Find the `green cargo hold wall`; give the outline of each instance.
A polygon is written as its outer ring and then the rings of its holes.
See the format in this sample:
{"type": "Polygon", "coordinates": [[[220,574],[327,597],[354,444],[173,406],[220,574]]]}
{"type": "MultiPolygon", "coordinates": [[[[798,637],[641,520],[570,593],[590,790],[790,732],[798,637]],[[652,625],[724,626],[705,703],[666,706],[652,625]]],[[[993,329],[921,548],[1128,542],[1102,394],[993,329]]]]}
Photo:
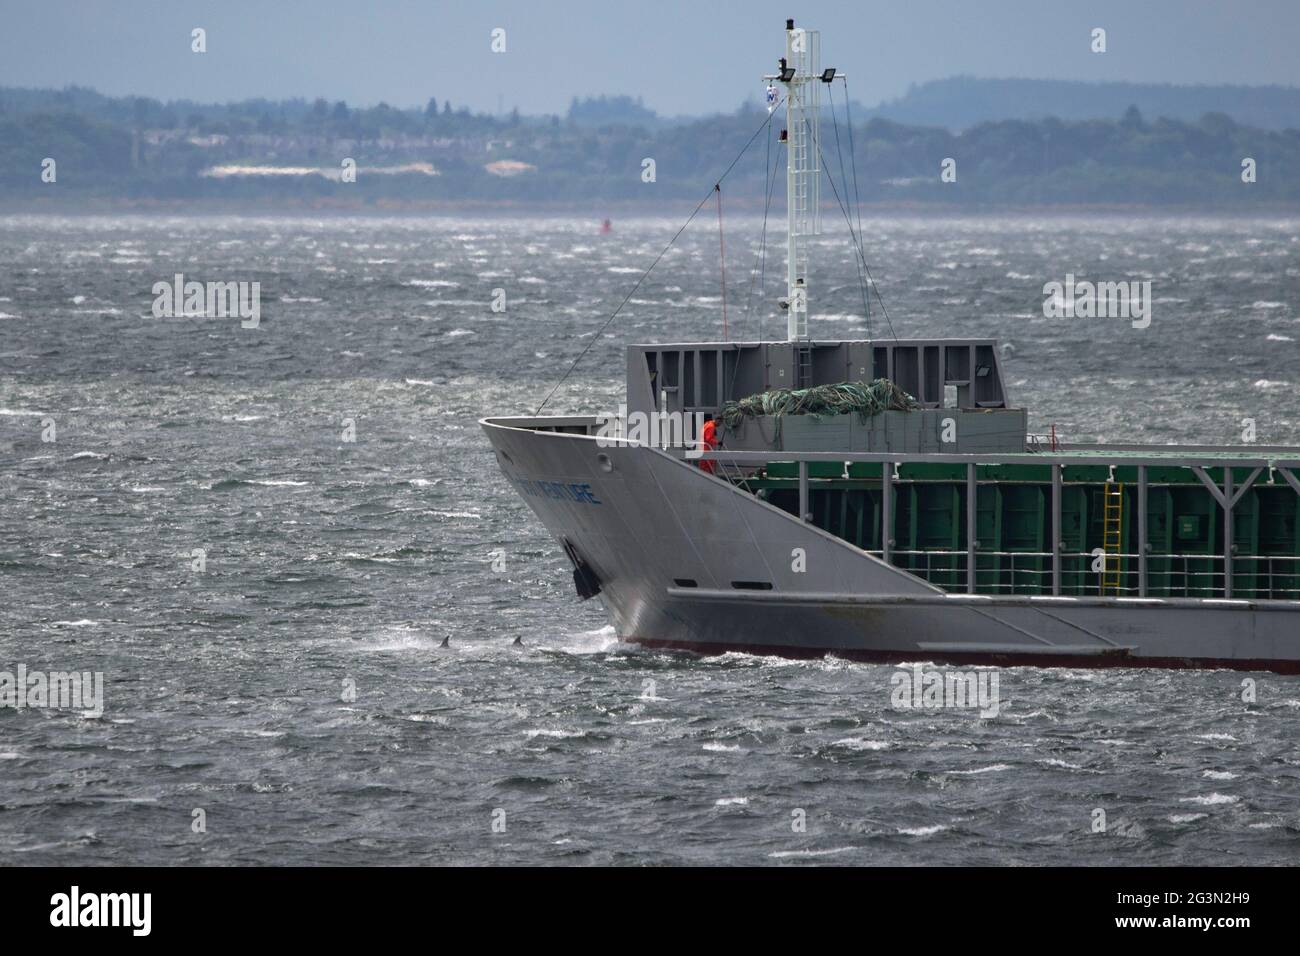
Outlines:
{"type": "MultiPolygon", "coordinates": [[[[1107,467],[1067,466],[1063,471],[1060,529],[1053,529],[1050,469],[1045,466],[979,466],[976,522],[976,592],[992,594],[1051,594],[1051,552],[1054,535],[1062,544],[1060,594],[1080,596],[1103,594],[1102,578],[1094,569],[1093,549],[1103,548],[1107,467]]],[[[1185,468],[1152,468],[1147,498],[1148,597],[1210,597],[1223,594],[1223,511],[1207,489],[1185,468]]],[[[892,484],[891,561],[948,591],[966,590],[966,490],[963,465],[905,464],[892,484]]],[[[1281,482],[1256,484],[1236,503],[1234,524],[1233,595],[1242,598],[1300,599],[1300,495],[1281,482]]],[[[815,525],[863,549],[878,553],[882,550],[880,465],[816,463],[810,467],[810,507],[815,525]]],[[[1136,469],[1115,469],[1132,483],[1124,483],[1121,553],[1119,587],[1105,592],[1136,597],[1140,587],[1137,552],[1138,530],[1136,469]]],[[[794,515],[798,511],[797,464],[770,465],[765,476],[748,482],[763,498],[794,515]]]]}

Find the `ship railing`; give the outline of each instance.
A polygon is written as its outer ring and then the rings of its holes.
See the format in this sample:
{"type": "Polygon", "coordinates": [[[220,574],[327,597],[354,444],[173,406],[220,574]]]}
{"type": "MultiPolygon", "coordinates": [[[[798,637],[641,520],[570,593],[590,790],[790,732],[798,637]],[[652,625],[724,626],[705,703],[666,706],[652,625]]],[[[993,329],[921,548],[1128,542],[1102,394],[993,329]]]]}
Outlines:
{"type": "Polygon", "coordinates": [[[706,457],[757,466],[779,463],[820,462],[897,464],[916,463],[934,463],[988,465],[1008,464],[1162,466],[1220,468],[1227,464],[1236,469],[1256,467],[1267,468],[1300,468],[1300,448],[1267,446],[1251,449],[1247,446],[1193,446],[1181,452],[1174,446],[1103,446],[1093,454],[1083,450],[1083,445],[1062,446],[1057,450],[967,453],[951,452],[867,452],[717,449],[705,453],[706,457]]]}
{"type": "MultiPolygon", "coordinates": [[[[1053,593],[1052,551],[976,551],[975,590],[979,593],[1018,595],[1053,593]]],[[[1200,553],[1148,553],[1148,561],[1156,566],[1148,572],[1147,596],[1207,598],[1224,597],[1223,555],[1200,553]]],[[[1070,565],[1062,569],[1060,592],[1071,595],[1143,597],[1136,573],[1138,554],[1110,552],[1105,561],[1120,560],[1119,570],[1093,570],[1100,557],[1097,552],[1062,552],[1060,557],[1070,565]]],[[[1234,554],[1235,597],[1292,600],[1300,599],[1300,556],[1234,554]]],[[[934,549],[890,549],[890,562],[934,585],[950,591],[967,591],[968,551],[934,549]]],[[[866,553],[882,558],[880,549],[866,553]]]]}
{"type": "Polygon", "coordinates": [[[490,424],[539,432],[551,432],[587,436],[595,436],[605,422],[601,416],[579,415],[552,415],[550,416],[500,416],[484,419],[490,424]]]}
{"type": "MultiPolygon", "coordinates": [[[[846,478],[853,463],[873,463],[880,466],[881,526],[893,528],[893,483],[899,480],[897,466],[913,462],[965,465],[966,539],[964,582],[967,594],[981,591],[976,524],[980,465],[1040,464],[1050,466],[1050,528],[1060,528],[1066,466],[1097,465],[1136,467],[1137,555],[1107,552],[1099,593],[1134,592],[1132,571],[1136,570],[1136,596],[1147,597],[1154,589],[1164,590],[1170,574],[1181,577],[1185,595],[1256,598],[1258,562],[1286,556],[1240,554],[1230,547],[1227,553],[1175,556],[1152,553],[1147,525],[1148,468],[1168,466],[1190,469],[1219,505],[1223,541],[1234,542],[1236,503],[1263,475],[1268,483],[1279,484],[1279,479],[1300,495],[1300,449],[1259,448],[1260,456],[1237,448],[1189,449],[1186,453],[1151,447],[1124,451],[1118,455],[1099,449],[1095,454],[1073,449],[1066,451],[984,454],[875,452],[705,451],[702,458],[733,464],[743,472],[775,463],[797,463],[798,518],[812,522],[810,463],[842,463],[846,478]],[[1197,561],[1180,569],[1164,566],[1165,559],[1197,561]],[[1235,476],[1243,469],[1249,472],[1239,484],[1235,476]],[[1130,565],[1110,563],[1117,558],[1130,560],[1130,565]]],[[[1068,576],[1076,571],[1065,566],[1067,557],[1093,558],[1094,554],[1067,556],[1063,545],[1047,555],[1051,564],[1051,593],[1060,594],[1068,576]]],[[[1294,586],[1288,575],[1281,588],[1271,586],[1269,596],[1290,599],[1294,586]]],[[[891,564],[896,543],[887,535],[880,556],[891,564]]],[[[1275,572],[1271,564],[1265,572],[1271,583],[1275,572]]]]}

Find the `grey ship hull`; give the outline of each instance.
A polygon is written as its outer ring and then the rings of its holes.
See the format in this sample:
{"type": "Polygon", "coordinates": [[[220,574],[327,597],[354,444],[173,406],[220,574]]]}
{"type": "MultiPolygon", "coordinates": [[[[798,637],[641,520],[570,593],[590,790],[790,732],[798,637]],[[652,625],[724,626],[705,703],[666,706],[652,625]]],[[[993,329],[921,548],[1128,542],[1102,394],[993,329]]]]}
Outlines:
{"type": "Polygon", "coordinates": [[[1230,668],[1300,674],[1300,601],[1022,597],[949,594],[658,449],[636,445],[609,445],[584,434],[534,430],[557,420],[485,419],[482,424],[504,473],[557,541],[568,543],[600,581],[599,595],[620,638],[632,643],[707,653],[734,651],[801,657],[829,655],[880,662],[916,661],[1006,665],[1230,668]],[[796,570],[795,551],[802,548],[805,571],[796,570]]]}

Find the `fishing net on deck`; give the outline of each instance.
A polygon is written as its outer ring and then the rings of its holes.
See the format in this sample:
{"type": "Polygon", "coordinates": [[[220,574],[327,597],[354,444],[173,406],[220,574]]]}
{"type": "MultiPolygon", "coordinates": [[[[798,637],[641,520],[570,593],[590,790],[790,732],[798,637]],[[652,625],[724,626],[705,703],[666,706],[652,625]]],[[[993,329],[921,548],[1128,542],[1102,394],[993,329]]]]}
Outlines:
{"type": "Polygon", "coordinates": [[[781,418],[786,415],[833,415],[857,413],[861,422],[886,410],[910,411],[921,407],[914,397],[888,379],[881,378],[870,382],[848,382],[815,386],[804,389],[778,389],[756,394],[725,404],[722,413],[723,424],[729,429],[737,428],[745,418],[771,416],[777,419],[778,436],[781,418]]]}

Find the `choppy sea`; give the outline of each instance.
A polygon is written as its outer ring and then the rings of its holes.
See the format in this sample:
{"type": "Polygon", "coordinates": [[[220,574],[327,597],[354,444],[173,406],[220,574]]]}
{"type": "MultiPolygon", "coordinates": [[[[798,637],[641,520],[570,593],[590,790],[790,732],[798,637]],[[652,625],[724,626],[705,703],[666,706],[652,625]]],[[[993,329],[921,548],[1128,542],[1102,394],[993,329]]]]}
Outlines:
{"type": "MultiPolygon", "coordinates": [[[[1300,856],[1300,678],[1220,672],[1000,670],[1000,712],[895,710],[889,666],[653,652],[620,643],[595,602],[577,603],[564,557],[495,469],[478,417],[531,411],[680,225],[666,218],[617,221],[606,236],[592,218],[198,218],[5,216],[0,229],[0,670],[102,672],[103,714],[80,708],[0,707],[0,864],[1290,864],[1300,856]],[[260,321],[153,315],[154,285],[185,280],[260,282],[260,321]]],[[[817,338],[955,335],[1000,338],[1012,401],[1030,408],[1031,429],[1078,441],[1237,442],[1249,417],[1261,443],[1300,443],[1300,222],[1293,219],[1078,217],[868,219],[865,246],[889,319],[874,301],[867,321],[847,237],[832,230],[813,251],[811,325],[817,338]],[[1095,281],[1152,280],[1152,321],[1044,318],[1044,284],[1070,275],[1095,281]]],[[[621,397],[624,343],[718,337],[723,303],[716,224],[699,222],[677,242],[555,397],[554,411],[612,411],[621,397]]],[[[782,250],[759,256],[760,221],[728,219],[726,317],[733,338],[784,337],[776,302],[782,250]]]]}

